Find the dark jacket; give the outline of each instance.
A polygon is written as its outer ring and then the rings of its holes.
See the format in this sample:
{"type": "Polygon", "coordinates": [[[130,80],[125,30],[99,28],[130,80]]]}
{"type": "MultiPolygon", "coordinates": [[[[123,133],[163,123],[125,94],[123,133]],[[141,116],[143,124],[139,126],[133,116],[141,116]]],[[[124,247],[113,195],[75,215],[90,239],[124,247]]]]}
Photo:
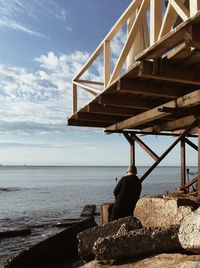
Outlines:
{"type": "Polygon", "coordinates": [[[123,177],[122,177],[116,186],[114,190],[115,201],[111,214],[111,220],[117,219],[119,218],[133,215],[133,212],[136,204],[140,196],[141,190],[141,182],[137,176],[135,175],[128,175],[123,177]]]}

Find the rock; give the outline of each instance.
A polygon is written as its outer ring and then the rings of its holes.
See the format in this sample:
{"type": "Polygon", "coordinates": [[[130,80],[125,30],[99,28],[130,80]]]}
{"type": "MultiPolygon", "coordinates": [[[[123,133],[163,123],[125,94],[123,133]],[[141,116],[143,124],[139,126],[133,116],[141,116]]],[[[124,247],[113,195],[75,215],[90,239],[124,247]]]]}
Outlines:
{"type": "Polygon", "coordinates": [[[105,237],[109,235],[113,235],[117,233],[121,226],[124,225],[124,227],[127,231],[134,230],[140,228],[142,228],[142,226],[138,219],[134,217],[126,217],[115,221],[99,226],[94,227],[86,230],[78,234],[78,238],[79,242],[78,246],[79,256],[80,256],[82,260],[87,261],[94,259],[93,246],[97,239],[101,237],[105,237]]]}
{"type": "Polygon", "coordinates": [[[118,259],[131,258],[141,256],[159,254],[157,253],[176,252],[180,252],[181,248],[178,238],[178,233],[179,225],[175,225],[168,228],[152,228],[152,227],[134,230],[127,233],[123,235],[116,235],[100,238],[94,244],[93,250],[94,250],[96,260],[103,260],[118,259]]]}
{"type": "Polygon", "coordinates": [[[165,196],[150,197],[146,197],[142,198],[137,202],[136,207],[134,212],[134,216],[138,218],[141,222],[143,226],[148,227],[168,227],[171,225],[180,224],[181,220],[187,215],[197,208],[197,203],[189,199],[170,196],[165,195],[165,196]]]}
{"type": "Polygon", "coordinates": [[[35,267],[33,268],[40,267],[50,267],[56,264],[55,268],[56,267],[62,267],[61,264],[70,262],[75,260],[78,258],[78,254],[77,245],[78,245],[77,234],[82,231],[86,229],[96,225],[96,224],[93,218],[89,218],[68,228],[53,236],[33,246],[28,249],[23,251],[16,256],[7,261],[5,265],[6,268],[19,268],[26,267],[30,268],[35,267]]]}
{"type": "Polygon", "coordinates": [[[200,208],[197,209],[197,210],[191,213],[184,218],[180,226],[178,237],[182,247],[185,249],[199,254],[200,252],[200,208]]]}
{"type": "Polygon", "coordinates": [[[81,214],[82,217],[89,217],[94,215],[96,210],[96,205],[92,204],[94,205],[86,205],[83,209],[82,213],[81,214]]]}
{"type": "Polygon", "coordinates": [[[0,232],[0,238],[8,238],[20,236],[30,235],[31,233],[31,229],[29,228],[25,228],[27,229],[10,230],[8,230],[0,232]]]}
{"type": "MultiPolygon", "coordinates": [[[[160,254],[155,256],[141,260],[137,261],[131,261],[124,263],[118,263],[117,265],[113,264],[112,268],[195,268],[200,267],[200,256],[198,255],[189,255],[191,256],[180,254],[160,254]]],[[[109,268],[111,267],[109,264],[107,265],[95,260],[80,267],[83,268],[109,268]]]]}

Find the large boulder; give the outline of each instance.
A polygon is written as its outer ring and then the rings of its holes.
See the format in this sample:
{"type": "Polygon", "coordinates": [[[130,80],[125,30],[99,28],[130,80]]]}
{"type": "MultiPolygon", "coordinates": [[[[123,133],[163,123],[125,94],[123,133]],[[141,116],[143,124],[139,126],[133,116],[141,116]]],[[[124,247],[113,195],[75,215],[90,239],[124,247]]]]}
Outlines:
{"type": "Polygon", "coordinates": [[[198,208],[198,209],[186,216],[183,220],[180,226],[178,237],[182,247],[185,249],[199,254],[200,252],[200,208],[198,208]]]}
{"type": "Polygon", "coordinates": [[[150,255],[154,255],[159,253],[174,252],[180,252],[181,248],[178,238],[178,233],[179,225],[175,225],[168,228],[146,228],[130,231],[124,234],[119,234],[98,239],[95,243],[93,249],[95,254],[95,258],[98,260],[123,259],[150,255]]]}
{"type": "MultiPolygon", "coordinates": [[[[122,262],[115,264],[112,265],[112,268],[195,268],[200,267],[200,255],[189,255],[191,256],[180,254],[160,254],[155,256],[141,260],[133,261],[126,262],[126,263],[122,262]]],[[[107,264],[107,265],[96,260],[81,266],[83,268],[111,268],[110,264],[107,264]]]]}
{"type": "Polygon", "coordinates": [[[181,220],[187,215],[197,208],[197,203],[190,199],[186,198],[181,198],[173,196],[167,195],[151,197],[146,197],[142,198],[137,202],[136,207],[134,212],[134,216],[138,218],[141,222],[143,226],[148,227],[168,227],[171,225],[180,224],[181,220]]]}
{"type": "Polygon", "coordinates": [[[118,220],[113,221],[107,224],[102,225],[91,228],[79,233],[77,236],[79,242],[78,246],[78,250],[80,258],[85,261],[89,261],[93,259],[94,259],[93,244],[100,238],[105,237],[116,234],[119,230],[124,233],[124,232],[137,229],[142,227],[142,226],[139,220],[134,217],[126,217],[118,220]]]}

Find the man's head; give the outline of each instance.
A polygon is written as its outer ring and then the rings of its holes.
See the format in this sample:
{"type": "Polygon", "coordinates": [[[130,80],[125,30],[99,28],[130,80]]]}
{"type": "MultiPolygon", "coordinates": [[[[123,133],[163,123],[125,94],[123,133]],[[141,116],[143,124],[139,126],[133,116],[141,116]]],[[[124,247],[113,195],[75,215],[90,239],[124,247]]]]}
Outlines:
{"type": "Polygon", "coordinates": [[[134,165],[130,165],[127,171],[128,174],[136,175],[137,173],[137,169],[134,165]]]}

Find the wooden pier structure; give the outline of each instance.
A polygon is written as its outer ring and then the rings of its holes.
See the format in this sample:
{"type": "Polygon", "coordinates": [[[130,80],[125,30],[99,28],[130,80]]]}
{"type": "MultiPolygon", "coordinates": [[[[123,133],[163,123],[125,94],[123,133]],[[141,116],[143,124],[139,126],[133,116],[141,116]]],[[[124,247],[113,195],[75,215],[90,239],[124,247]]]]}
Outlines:
{"type": "Polygon", "coordinates": [[[106,133],[123,133],[130,145],[130,162],[135,165],[135,143],[139,144],[155,161],[141,178],[142,182],[176,145],[180,142],[181,174],[181,186],[184,191],[195,181],[198,186],[198,196],[200,200],[200,0],[133,0],[129,6],[88,60],[73,81],[72,105],[73,109],[72,114],[68,120],[68,125],[74,126],[93,127],[103,128],[106,133]],[[142,141],[140,134],[147,135],[168,135],[176,137],[174,142],[160,157],[142,141]],[[197,151],[198,167],[198,175],[190,184],[186,184],[186,144],[197,151]],[[125,27],[127,31],[127,36],[117,61],[113,67],[111,44],[117,33],[125,27]],[[101,55],[103,59],[103,80],[93,81],[83,78],[85,73],[101,55]],[[94,96],[84,107],[78,107],[78,92],[81,88],[94,96]],[[197,142],[193,143],[189,137],[197,138],[197,142]]]}

